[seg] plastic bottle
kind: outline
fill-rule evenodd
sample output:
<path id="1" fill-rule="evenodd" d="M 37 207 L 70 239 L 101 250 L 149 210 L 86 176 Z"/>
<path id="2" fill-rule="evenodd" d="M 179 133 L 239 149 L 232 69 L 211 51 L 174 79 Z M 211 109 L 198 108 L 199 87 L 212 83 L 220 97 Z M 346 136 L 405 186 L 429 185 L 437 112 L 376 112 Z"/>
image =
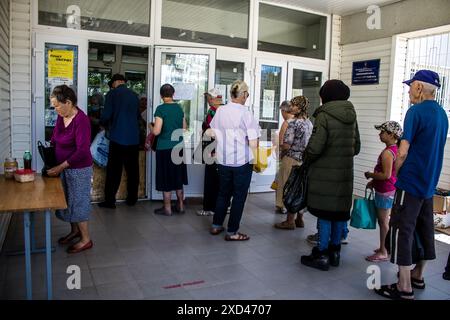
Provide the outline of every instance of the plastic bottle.
<path id="1" fill-rule="evenodd" d="M 23 158 L 24 162 L 24 169 L 27 170 L 31 170 L 32 159 L 32 155 L 30 151 L 25 151 Z"/>

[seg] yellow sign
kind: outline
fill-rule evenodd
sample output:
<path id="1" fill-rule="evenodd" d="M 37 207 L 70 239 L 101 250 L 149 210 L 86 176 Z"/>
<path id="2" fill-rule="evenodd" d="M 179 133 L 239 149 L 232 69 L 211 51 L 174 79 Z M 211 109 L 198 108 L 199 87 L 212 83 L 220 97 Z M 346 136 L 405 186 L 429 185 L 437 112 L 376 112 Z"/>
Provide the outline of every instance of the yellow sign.
<path id="1" fill-rule="evenodd" d="M 64 79 L 69 81 L 73 81 L 74 75 L 74 51 L 70 50 L 48 50 L 48 77 L 49 79 L 53 78 L 57 78 Z"/>

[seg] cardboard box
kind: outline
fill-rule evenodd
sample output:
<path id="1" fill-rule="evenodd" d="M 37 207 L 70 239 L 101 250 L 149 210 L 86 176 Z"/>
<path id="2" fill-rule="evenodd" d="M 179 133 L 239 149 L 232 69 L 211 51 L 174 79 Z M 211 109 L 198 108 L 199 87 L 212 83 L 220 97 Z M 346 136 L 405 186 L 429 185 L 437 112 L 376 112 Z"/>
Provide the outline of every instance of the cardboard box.
<path id="1" fill-rule="evenodd" d="M 450 227 L 450 213 L 445 214 L 434 213 L 434 224 L 436 228 L 438 228 L 445 229 Z"/>
<path id="2" fill-rule="evenodd" d="M 433 198 L 433 211 L 439 213 L 450 212 L 450 196 L 446 196 L 434 195 Z"/>

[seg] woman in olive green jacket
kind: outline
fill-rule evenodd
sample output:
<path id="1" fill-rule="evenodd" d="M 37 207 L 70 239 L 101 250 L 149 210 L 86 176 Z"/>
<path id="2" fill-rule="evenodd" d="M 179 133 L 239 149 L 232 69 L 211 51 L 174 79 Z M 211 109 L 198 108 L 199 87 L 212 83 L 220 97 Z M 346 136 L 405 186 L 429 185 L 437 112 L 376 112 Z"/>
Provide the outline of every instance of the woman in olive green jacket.
<path id="1" fill-rule="evenodd" d="M 308 186 L 307 201 L 308 211 L 318 218 L 318 246 L 314 248 L 311 256 L 302 256 L 302 263 L 312 267 L 328 271 L 329 265 L 338 266 L 340 257 L 340 245 L 342 234 L 347 222 L 350 218 L 350 210 L 352 205 L 353 187 L 353 176 L 354 156 L 360 152 L 360 140 L 356 113 L 352 103 L 348 99 L 350 95 L 350 90 L 341 80 L 328 80 L 320 90 L 320 95 L 323 105 L 314 112 L 315 121 L 313 131 L 304 156 L 304 162 L 309 167 L 308 176 Z"/>

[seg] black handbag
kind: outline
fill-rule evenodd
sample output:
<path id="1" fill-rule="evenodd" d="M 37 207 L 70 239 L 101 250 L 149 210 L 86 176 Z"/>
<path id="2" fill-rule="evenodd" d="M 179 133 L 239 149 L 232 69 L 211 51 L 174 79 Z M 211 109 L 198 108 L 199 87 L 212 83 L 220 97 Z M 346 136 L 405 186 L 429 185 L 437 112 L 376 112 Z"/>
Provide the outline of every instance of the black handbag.
<path id="1" fill-rule="evenodd" d="M 43 144 L 41 141 L 38 141 L 38 150 L 41 157 L 44 163 L 44 166 L 42 170 L 42 175 L 44 176 L 48 176 L 47 174 L 47 170 L 57 166 L 57 163 L 55 151 L 55 147 L 52 145 L 48 143 Z"/>
<path id="2" fill-rule="evenodd" d="M 284 187 L 283 192 L 283 202 L 287 211 L 291 213 L 296 213 L 304 209 L 307 205 L 306 199 L 307 193 L 307 175 L 308 171 L 307 166 L 304 164 L 300 166 L 293 166 L 290 173 L 289 177 Z"/>

